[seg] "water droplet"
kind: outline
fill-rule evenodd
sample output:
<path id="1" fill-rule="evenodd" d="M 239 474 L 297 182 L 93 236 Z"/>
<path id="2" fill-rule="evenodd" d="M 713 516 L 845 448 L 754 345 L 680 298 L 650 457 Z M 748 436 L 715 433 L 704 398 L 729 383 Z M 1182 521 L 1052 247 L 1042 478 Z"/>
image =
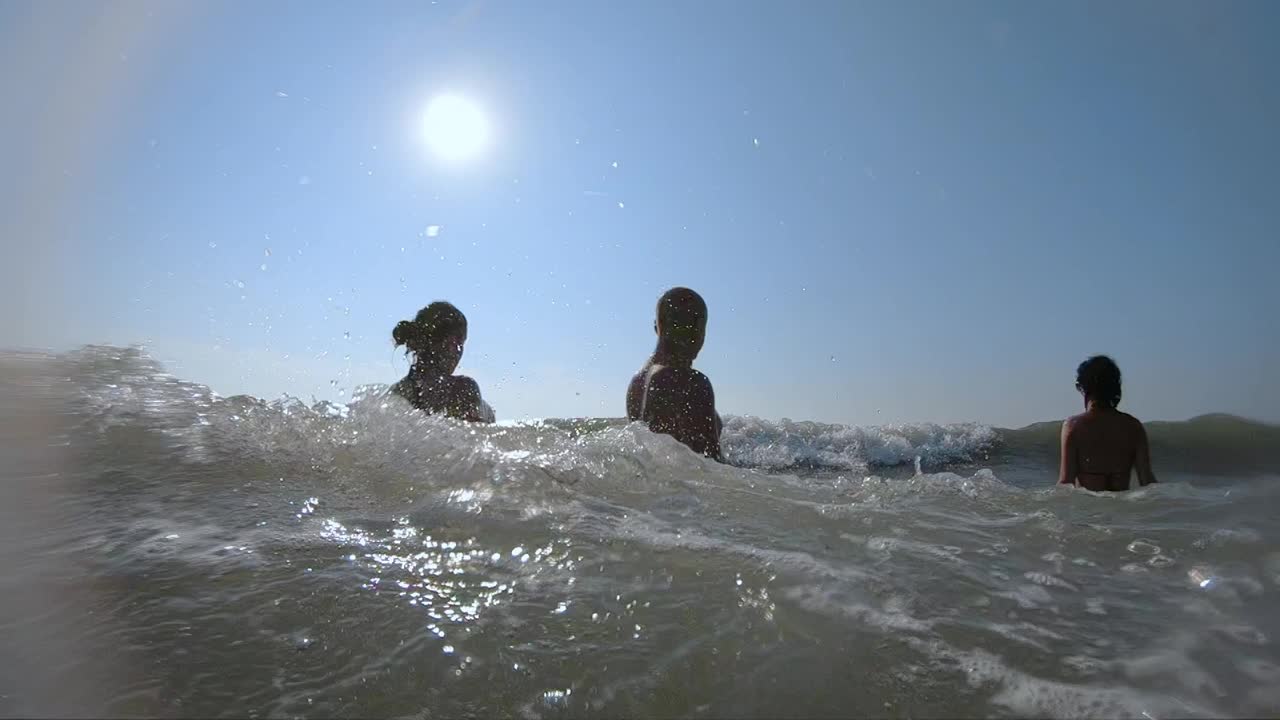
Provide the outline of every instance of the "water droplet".
<path id="1" fill-rule="evenodd" d="M 267 264 L 264 263 L 260 265 L 260 270 L 265 272 L 268 268 Z"/>
<path id="2" fill-rule="evenodd" d="M 511 552 L 511 557 L 518 557 L 524 553 L 523 546 L 516 546 Z"/>
<path id="3" fill-rule="evenodd" d="M 758 138 L 753 138 L 753 144 L 755 147 L 759 147 L 760 143 L 760 142 Z"/>
<path id="4" fill-rule="evenodd" d="M 245 288 L 245 284 L 244 282 L 240 280 L 236 280 L 235 283 L 237 287 L 237 288 L 241 289 Z"/>
<path id="5" fill-rule="evenodd" d="M 445 654 L 450 654 L 454 653 L 455 649 L 452 645 L 444 645 L 442 648 L 442 652 Z"/>
<path id="6" fill-rule="evenodd" d="M 282 91 L 276 91 L 275 96 L 281 98 L 288 98 L 289 96 L 286 92 Z"/>
<path id="7" fill-rule="evenodd" d="M 439 225 L 429 225 L 426 229 L 426 236 L 430 238 L 434 238 L 438 236 L 441 229 Z"/>
<path id="8" fill-rule="evenodd" d="M 617 167 L 618 169 L 618 163 L 619 162 L 616 161 L 612 162 L 612 167 L 616 169 Z"/>
<path id="9" fill-rule="evenodd" d="M 836 362 L 836 358 L 833 354 L 831 357 L 830 355 L 830 362 Z"/>
<path id="10" fill-rule="evenodd" d="M 207 246 L 211 249 L 216 249 L 217 247 L 217 243 L 213 241 L 210 241 Z"/>
<path id="11" fill-rule="evenodd" d="M 617 204 L 620 209 L 624 209 L 626 207 L 625 206 L 624 202 L 620 201 Z"/>
<path id="12" fill-rule="evenodd" d="M 343 336 L 345 340 L 350 340 L 351 335 L 349 331 L 345 331 L 347 332 L 344 332 Z"/>
<path id="13" fill-rule="evenodd" d="M 271 252 L 270 248 L 265 248 L 264 251 L 264 256 L 267 257 L 271 257 Z"/>

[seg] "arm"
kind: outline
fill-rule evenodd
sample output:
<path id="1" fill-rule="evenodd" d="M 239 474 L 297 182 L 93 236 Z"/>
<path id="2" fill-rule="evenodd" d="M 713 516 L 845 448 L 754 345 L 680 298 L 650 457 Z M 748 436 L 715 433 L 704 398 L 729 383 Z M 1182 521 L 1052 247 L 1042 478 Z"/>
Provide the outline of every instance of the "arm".
<path id="1" fill-rule="evenodd" d="M 1135 419 L 1136 432 L 1135 467 L 1141 487 L 1157 482 L 1151 466 L 1151 460 L 1147 434 L 1143 425 Z"/>
<path id="2" fill-rule="evenodd" d="M 457 381 L 454 395 L 451 399 L 448 415 L 469 422 L 492 423 L 493 419 L 492 410 L 483 402 L 478 385 L 475 380 L 468 377 L 460 377 Z"/>
<path id="3" fill-rule="evenodd" d="M 699 453 L 718 461 L 723 461 L 719 440 L 719 425 L 714 403 L 714 390 L 706 376 L 695 370 L 682 370 L 664 368 L 651 374 L 643 395 L 641 415 L 652 431 L 669 434 Z"/>
<path id="4" fill-rule="evenodd" d="M 643 384 L 645 377 L 645 371 L 642 371 L 634 376 L 629 385 L 626 397 L 626 410 L 628 420 L 633 421 L 642 419 L 643 409 L 644 389 Z"/>
<path id="5" fill-rule="evenodd" d="M 1061 444 L 1060 467 L 1058 484 L 1075 485 L 1078 472 L 1078 464 L 1076 448 L 1076 440 L 1074 432 L 1074 424 L 1071 418 L 1063 422 L 1061 437 Z"/>

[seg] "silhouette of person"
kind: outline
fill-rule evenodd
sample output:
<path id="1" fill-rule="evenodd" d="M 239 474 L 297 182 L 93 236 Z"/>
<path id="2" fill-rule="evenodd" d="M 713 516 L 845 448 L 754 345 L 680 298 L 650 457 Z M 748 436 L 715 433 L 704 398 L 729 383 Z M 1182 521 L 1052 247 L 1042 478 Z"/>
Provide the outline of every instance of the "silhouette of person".
<path id="1" fill-rule="evenodd" d="M 1084 413 L 1068 418 L 1062 425 L 1059 484 L 1073 484 L 1095 491 L 1124 491 L 1130 488 L 1131 471 L 1135 469 L 1141 486 L 1157 482 L 1152 470 L 1148 440 L 1144 426 L 1138 419 L 1117 409 L 1121 396 L 1121 373 L 1115 362 L 1109 357 L 1100 355 L 1088 358 L 1077 369 L 1076 388 L 1083 396 L 1086 409 Z"/>
<path id="2" fill-rule="evenodd" d="M 436 301 L 420 310 L 413 321 L 401 321 L 394 328 L 392 336 L 396 346 L 405 346 L 414 356 L 413 363 L 406 377 L 392 387 L 392 391 L 404 398 L 417 408 L 431 414 L 442 414 L 465 421 L 490 423 L 494 421 L 493 409 L 482 399 L 477 382 L 470 377 L 453 375 L 461 359 L 467 336 L 467 320 L 460 310 L 448 302 Z"/>
<path id="3" fill-rule="evenodd" d="M 708 377 L 691 367 L 704 343 L 708 313 L 705 302 L 699 294 L 688 288 L 678 287 L 667 291 L 658 301 L 654 328 L 658 337 L 656 349 L 639 373 L 630 381 L 626 401 L 628 419 L 646 423 L 653 432 L 669 434 L 698 453 L 723 462 L 720 444 L 722 422 L 715 409 L 714 391 Z"/>

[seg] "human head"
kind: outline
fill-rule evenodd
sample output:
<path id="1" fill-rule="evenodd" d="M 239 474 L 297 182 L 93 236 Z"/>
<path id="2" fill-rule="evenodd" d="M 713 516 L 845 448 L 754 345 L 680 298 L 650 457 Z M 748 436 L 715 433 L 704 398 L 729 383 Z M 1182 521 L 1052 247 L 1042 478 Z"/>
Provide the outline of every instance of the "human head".
<path id="1" fill-rule="evenodd" d="M 465 317 L 452 303 L 436 301 L 420 310 L 413 321 L 400 321 L 394 328 L 392 337 L 397 347 L 402 345 L 417 356 L 418 363 L 427 365 L 446 374 L 451 374 L 456 368 L 461 359 L 467 335 L 467 322 Z"/>
<path id="2" fill-rule="evenodd" d="M 1112 408 L 1117 407 L 1121 399 L 1121 373 L 1116 363 L 1110 358 L 1104 355 L 1097 355 L 1089 358 L 1078 366 L 1076 378 L 1076 388 L 1084 395 L 1086 402 L 1093 401 Z"/>
<path id="3" fill-rule="evenodd" d="M 682 287 L 677 287 L 669 290 L 662 295 L 657 304 L 655 326 L 660 348 L 673 356 L 691 361 L 698 355 L 704 343 L 708 311 L 704 300 L 696 291 Z"/>

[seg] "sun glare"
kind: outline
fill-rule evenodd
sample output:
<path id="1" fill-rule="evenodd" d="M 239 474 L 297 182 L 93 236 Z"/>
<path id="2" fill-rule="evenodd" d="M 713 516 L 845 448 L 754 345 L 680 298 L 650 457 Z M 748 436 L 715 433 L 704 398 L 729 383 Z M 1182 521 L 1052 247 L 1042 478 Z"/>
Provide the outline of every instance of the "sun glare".
<path id="1" fill-rule="evenodd" d="M 451 162 L 465 160 L 482 152 L 488 144 L 490 131 L 488 120 L 480 108 L 464 97 L 449 94 L 438 96 L 431 101 L 426 111 L 424 122 L 425 138 L 430 148 L 438 157 Z"/>

